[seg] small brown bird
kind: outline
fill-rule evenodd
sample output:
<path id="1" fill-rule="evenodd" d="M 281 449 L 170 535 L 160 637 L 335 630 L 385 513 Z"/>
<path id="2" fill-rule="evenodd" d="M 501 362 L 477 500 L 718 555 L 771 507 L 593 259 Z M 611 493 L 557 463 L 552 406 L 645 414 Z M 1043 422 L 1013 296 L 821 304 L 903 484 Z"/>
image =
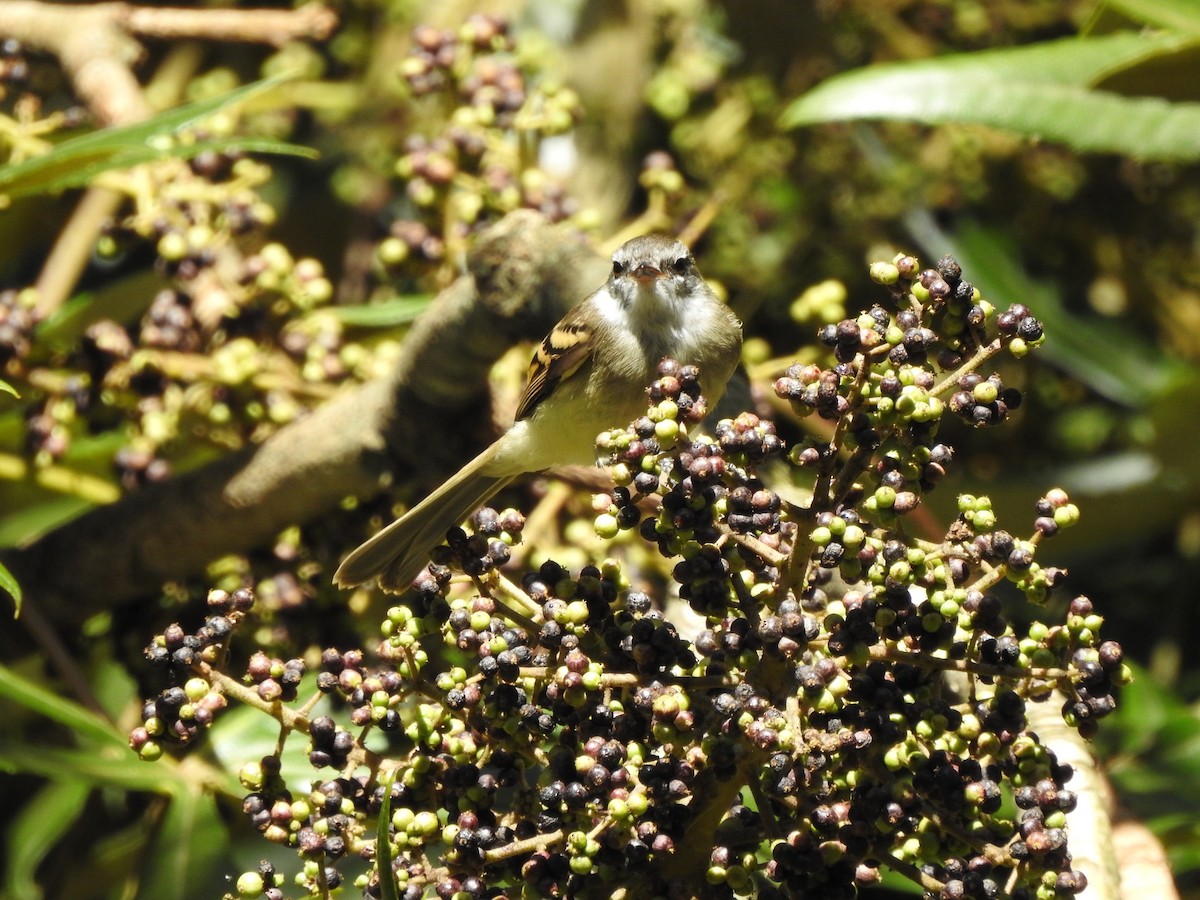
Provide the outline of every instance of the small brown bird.
<path id="1" fill-rule="evenodd" d="M 656 376 L 657 365 L 665 356 L 699 368 L 702 389 L 713 409 L 739 360 L 742 338 L 741 323 L 703 280 L 687 247 L 667 236 L 647 235 L 631 239 L 615 251 L 609 281 L 566 314 L 535 352 L 515 421 L 508 431 L 417 505 L 353 551 L 335 572 L 334 583 L 345 588 L 378 578 L 383 590 L 398 592 L 408 588 L 448 529 L 459 523 L 519 475 L 563 465 L 595 463 L 595 437 L 604 429 L 628 423 L 646 412 L 646 387 Z"/>

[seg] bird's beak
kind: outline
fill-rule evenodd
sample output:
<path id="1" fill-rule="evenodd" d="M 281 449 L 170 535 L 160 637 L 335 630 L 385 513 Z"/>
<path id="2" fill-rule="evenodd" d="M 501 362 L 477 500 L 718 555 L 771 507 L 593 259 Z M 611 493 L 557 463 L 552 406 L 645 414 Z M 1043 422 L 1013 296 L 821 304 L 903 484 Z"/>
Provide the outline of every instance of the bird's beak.
<path id="1" fill-rule="evenodd" d="M 654 266 L 647 264 L 642 264 L 632 271 L 632 277 L 640 284 L 648 284 L 661 278 L 663 274 L 661 270 Z"/>

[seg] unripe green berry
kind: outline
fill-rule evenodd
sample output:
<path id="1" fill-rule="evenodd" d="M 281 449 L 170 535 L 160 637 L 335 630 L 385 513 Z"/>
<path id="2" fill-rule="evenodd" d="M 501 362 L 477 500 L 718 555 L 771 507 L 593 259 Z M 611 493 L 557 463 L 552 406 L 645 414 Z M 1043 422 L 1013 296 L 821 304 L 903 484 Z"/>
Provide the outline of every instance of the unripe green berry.
<path id="1" fill-rule="evenodd" d="M 138 751 L 138 755 L 143 761 L 152 762 L 161 758 L 163 754 L 163 746 L 156 741 L 150 740 L 143 744 Z"/>
<path id="2" fill-rule="evenodd" d="M 975 385 L 972 391 L 972 395 L 975 401 L 982 404 L 989 404 L 995 401 L 998 396 L 998 390 L 996 384 L 990 380 L 984 380 Z"/>
<path id="3" fill-rule="evenodd" d="M 878 261 L 871 264 L 869 270 L 869 275 L 872 280 L 878 284 L 887 285 L 895 284 L 899 279 L 899 270 L 895 264 Z"/>
<path id="4" fill-rule="evenodd" d="M 189 699 L 194 702 L 198 701 L 208 693 L 210 689 L 210 685 L 204 678 L 190 678 L 185 684 L 184 690 Z"/>
<path id="5" fill-rule="evenodd" d="M 1063 528 L 1068 527 L 1077 523 L 1080 516 L 1080 512 L 1077 506 L 1072 503 L 1067 503 L 1066 505 L 1056 508 L 1053 514 L 1053 519 L 1058 526 Z"/>
<path id="6" fill-rule="evenodd" d="M 575 856 L 570 859 L 569 865 L 572 872 L 577 875 L 584 876 L 589 875 L 593 869 L 593 862 L 591 858 L 586 856 Z"/>
<path id="7" fill-rule="evenodd" d="M 679 414 L 679 409 L 678 405 L 675 401 L 668 399 L 663 399 L 651 412 L 650 418 L 655 421 L 672 420 L 677 418 Z"/>
<path id="8" fill-rule="evenodd" d="M 605 539 L 610 539 L 616 537 L 619 532 L 619 524 L 616 516 L 608 513 L 604 513 L 596 517 L 594 524 L 595 531 L 598 536 Z"/>
<path id="9" fill-rule="evenodd" d="M 238 878 L 236 885 L 239 896 L 249 898 L 261 896 L 266 887 L 263 877 L 257 872 L 244 872 Z"/>
<path id="10" fill-rule="evenodd" d="M 672 419 L 665 419 L 655 423 L 655 435 L 664 447 L 670 447 L 679 439 L 681 430 L 679 423 Z"/>

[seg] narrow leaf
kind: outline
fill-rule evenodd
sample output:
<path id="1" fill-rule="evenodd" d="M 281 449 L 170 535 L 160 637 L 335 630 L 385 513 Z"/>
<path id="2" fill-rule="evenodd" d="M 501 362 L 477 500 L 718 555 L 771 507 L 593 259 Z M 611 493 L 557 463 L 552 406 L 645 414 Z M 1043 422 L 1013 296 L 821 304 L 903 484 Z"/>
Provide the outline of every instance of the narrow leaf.
<path id="1" fill-rule="evenodd" d="M 127 754 L 126 739 L 113 725 L 76 703 L 60 696 L 4 666 L 0 666 L 0 697 L 19 704 L 40 715 L 61 723 L 77 734 L 110 747 L 121 747 Z"/>
<path id="2" fill-rule="evenodd" d="M 1193 40 L 1175 35 L 1146 36 L 1122 33 L 1098 38 L 1071 38 L 1027 47 L 956 55 L 912 63 L 874 66 L 831 78 L 791 104 L 780 120 L 784 127 L 862 119 L 905 120 L 934 124 L 951 122 L 977 124 L 1009 130 L 1037 139 L 1055 140 L 1080 151 L 1119 153 L 1145 159 L 1185 161 L 1200 158 L 1200 103 L 1169 103 L 1157 97 L 1130 97 L 1094 88 L 1095 83 L 1191 45 Z"/>
<path id="3" fill-rule="evenodd" d="M 18 618 L 20 614 L 22 603 L 22 594 L 20 586 L 16 579 L 4 565 L 0 562 L 0 589 L 6 592 L 13 598 L 14 604 L 14 618 Z"/>
<path id="4" fill-rule="evenodd" d="M 95 749 L 78 750 L 0 742 L 0 770 L 38 775 L 51 779 L 68 777 L 84 781 L 94 786 L 172 795 L 188 789 L 190 783 L 175 766 L 142 762 L 126 747 L 120 753 L 98 754 Z"/>
<path id="5" fill-rule="evenodd" d="M 398 771 L 394 768 L 380 779 L 383 791 L 376 833 L 376 867 L 380 890 L 381 900 L 399 900 L 399 892 L 393 868 L 393 859 L 390 841 L 391 809 L 391 791 Z"/>
<path id="6" fill-rule="evenodd" d="M 203 120 L 216 112 L 277 86 L 280 79 L 268 79 L 244 86 L 222 95 L 163 112 L 145 121 L 126 126 L 103 129 L 63 141 L 47 154 L 0 169 L 0 193 L 12 197 L 60 190 L 85 184 L 102 172 L 169 157 L 189 158 L 207 150 L 243 149 L 255 152 L 284 153 L 309 156 L 316 155 L 310 149 L 275 141 L 256 138 L 228 138 L 189 144 L 168 140 L 171 136 Z"/>
<path id="7" fill-rule="evenodd" d="M 1200 6 L 1192 0 L 1107 0 L 1106 6 L 1137 22 L 1166 30 L 1200 35 Z"/>
<path id="8" fill-rule="evenodd" d="M 321 310 L 321 314 L 332 314 L 345 325 L 356 327 L 373 328 L 388 328 L 410 323 L 429 306 L 430 300 L 428 296 L 399 297 L 383 302 L 354 306 L 332 307 Z"/>
<path id="9" fill-rule="evenodd" d="M 227 872 L 230 865 L 228 832 L 222 823 L 213 796 L 196 789 L 178 792 L 173 798 L 145 856 L 145 865 L 139 887 L 139 894 L 144 897 L 219 896 L 223 870 Z"/>
<path id="10" fill-rule="evenodd" d="M 0 392 L 7 393 L 14 397 L 19 399 L 20 395 L 18 391 L 7 382 L 0 378 Z"/>
<path id="11" fill-rule="evenodd" d="M 28 800 L 10 827 L 8 835 L 7 869 L 3 886 L 3 895 L 12 898 L 41 898 L 42 891 L 37 882 L 37 869 L 50 851 L 75 822 L 82 812 L 92 787 L 81 781 L 67 779 L 49 782 Z"/>
<path id="12" fill-rule="evenodd" d="M 1046 329 L 1047 339 L 1038 352 L 1103 396 L 1132 407 L 1142 406 L 1175 384 L 1181 370 L 1149 344 L 1139 341 L 1113 322 L 1071 314 L 1065 307 L 1056 285 L 1034 278 L 1016 262 L 1020 256 L 1010 237 L 995 229 L 965 219 L 952 233 L 941 230 L 930 216 L 909 216 L 905 223 L 931 259 L 948 252 L 956 258 L 987 298 L 998 305 L 1019 302 L 1027 304 Z"/>

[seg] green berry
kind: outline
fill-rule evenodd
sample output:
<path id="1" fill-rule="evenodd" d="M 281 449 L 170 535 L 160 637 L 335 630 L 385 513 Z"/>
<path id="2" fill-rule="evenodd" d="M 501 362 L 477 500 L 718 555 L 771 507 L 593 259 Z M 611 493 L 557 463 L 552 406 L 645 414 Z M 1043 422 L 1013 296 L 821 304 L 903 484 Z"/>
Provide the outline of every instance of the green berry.
<path id="1" fill-rule="evenodd" d="M 616 516 L 609 513 L 604 513 L 596 517 L 594 524 L 595 531 L 598 536 L 605 539 L 610 539 L 616 537 L 619 532 L 619 524 Z"/>
<path id="2" fill-rule="evenodd" d="M 239 896 L 248 898 L 260 896 L 266 888 L 263 877 L 257 872 L 243 872 L 238 879 L 236 885 Z"/>
<path id="3" fill-rule="evenodd" d="M 878 261 L 871 264 L 869 270 L 869 275 L 872 280 L 879 284 L 888 285 L 895 284 L 899 279 L 899 270 L 895 264 Z"/>

